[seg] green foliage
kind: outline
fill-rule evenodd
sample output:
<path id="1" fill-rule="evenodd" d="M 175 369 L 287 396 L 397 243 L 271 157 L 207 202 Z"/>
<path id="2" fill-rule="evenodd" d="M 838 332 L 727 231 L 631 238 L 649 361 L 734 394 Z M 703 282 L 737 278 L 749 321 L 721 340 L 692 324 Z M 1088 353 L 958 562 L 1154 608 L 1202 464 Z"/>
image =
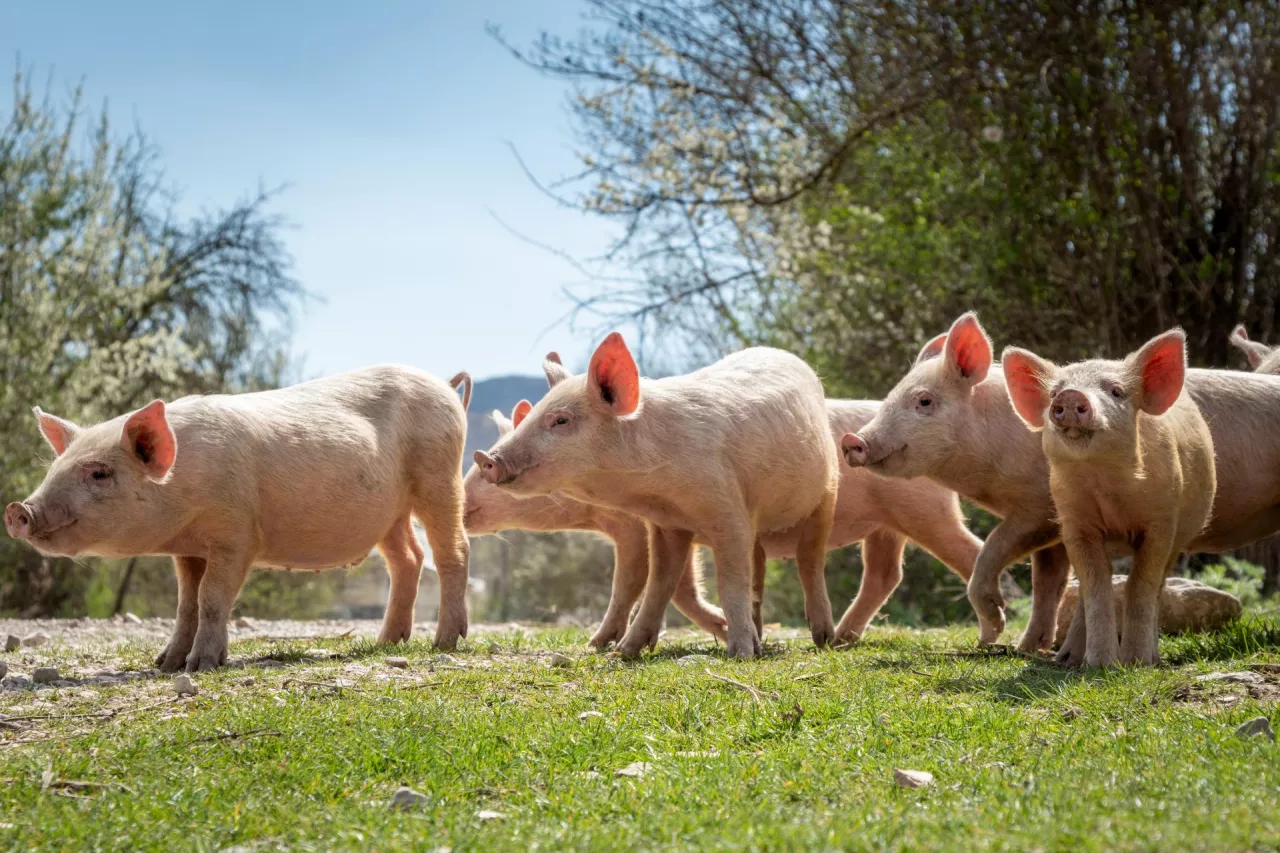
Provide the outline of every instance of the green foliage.
<path id="1" fill-rule="evenodd" d="M 122 413 L 154 398 L 274 386 L 290 369 L 281 342 L 302 290 L 290 274 L 290 260 L 279 238 L 280 223 L 267 211 L 268 196 L 261 193 L 222 211 L 187 220 L 178 218 L 153 150 L 139 134 L 113 135 L 105 113 L 86 129 L 78 93 L 64 106 L 37 101 L 26 78 L 16 75 L 12 111 L 0 131 L 0 491 L 8 500 L 25 496 L 40 482 L 49 452 L 39 436 L 30 411 L 33 405 L 76 421 L 93 422 Z M 107 599 L 92 561 L 88 569 L 64 560 L 40 560 L 29 548 L 0 542 L 0 612 L 83 613 L 90 588 L 95 610 Z"/>

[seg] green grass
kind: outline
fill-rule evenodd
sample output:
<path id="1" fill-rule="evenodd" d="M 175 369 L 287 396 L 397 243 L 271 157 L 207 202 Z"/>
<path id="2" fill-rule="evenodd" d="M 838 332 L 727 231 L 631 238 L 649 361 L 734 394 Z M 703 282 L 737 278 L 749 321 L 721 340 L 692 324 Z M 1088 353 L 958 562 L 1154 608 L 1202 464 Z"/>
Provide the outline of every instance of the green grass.
<path id="1" fill-rule="evenodd" d="M 1280 849 L 1280 745 L 1235 736 L 1237 725 L 1264 714 L 1280 729 L 1280 674 L 1259 687 L 1193 680 L 1196 674 L 1280 660 L 1276 622 L 1254 619 L 1211 638 L 1169 637 L 1161 648 L 1171 663 L 1160 669 L 1078 673 L 1011 656 L 978 654 L 972 628 L 912 632 L 881 627 L 856 649 L 820 653 L 802 639 L 772 644 L 761 662 L 733 662 L 685 632 L 640 662 L 624 662 L 584 651 L 586 633 L 562 630 L 473 638 L 454 656 L 465 668 L 440 663 L 422 641 L 396 649 L 412 663 L 406 671 L 385 666 L 386 651 L 361 642 L 233 644 L 235 656 L 274 655 L 286 666 L 232 668 L 200 676 L 200 696 L 177 700 L 166 677 L 124 685 L 0 693 L 0 712 L 11 717 L 118 710 L 114 716 L 21 720 L 22 731 L 0 730 L 0 849 L 375 850 L 815 850 L 950 849 L 1074 851 Z M 427 805 L 406 813 L 387 808 L 391 794 L 404 783 L 427 795 Z M 928 770 L 936 779 L 931 788 L 904 791 L 893 784 L 894 768 Z M 141 646 L 127 650 L 128 663 L 143 669 L 154 649 Z M 342 656 L 316 663 L 302 653 L 318 645 Z M 649 765 L 641 779 L 615 775 L 634 761 Z M 705 670 L 756 687 L 759 701 L 745 690 L 707 675 Z M 683 667 L 675 659 L 695 652 L 714 659 Z M 568 667 L 550 666 L 551 649 L 570 656 Z M 62 786 L 68 780 L 97 783 L 79 791 Z"/>

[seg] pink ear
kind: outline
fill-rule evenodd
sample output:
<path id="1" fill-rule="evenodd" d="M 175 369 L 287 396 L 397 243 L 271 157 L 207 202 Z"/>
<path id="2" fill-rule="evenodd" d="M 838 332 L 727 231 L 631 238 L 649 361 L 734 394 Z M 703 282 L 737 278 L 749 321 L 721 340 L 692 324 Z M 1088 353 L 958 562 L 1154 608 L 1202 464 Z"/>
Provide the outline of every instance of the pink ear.
<path id="1" fill-rule="evenodd" d="M 917 364 L 938 356 L 943 350 L 948 336 L 946 332 L 936 336 L 925 344 L 918 354 L 914 363 Z"/>
<path id="2" fill-rule="evenodd" d="M 33 411 L 37 418 L 39 428 L 43 436 L 58 456 L 62 455 L 66 449 L 80 433 L 80 428 L 71 422 L 44 412 L 38 407 L 34 407 Z"/>
<path id="3" fill-rule="evenodd" d="M 532 409 L 532 404 L 527 400 L 521 400 L 515 406 L 512 413 L 512 422 L 514 427 L 518 427 Z"/>
<path id="4" fill-rule="evenodd" d="M 618 416 L 630 415 L 638 407 L 640 395 L 638 369 L 621 335 L 613 331 L 599 346 L 592 356 L 588 370 L 588 392 L 608 404 Z"/>
<path id="5" fill-rule="evenodd" d="M 1244 325 L 1240 324 L 1234 328 L 1229 338 L 1229 343 L 1241 350 L 1245 353 L 1251 367 L 1256 369 L 1271 352 L 1270 348 L 1263 344 L 1251 341 L 1248 337 L 1247 331 Z"/>
<path id="6" fill-rule="evenodd" d="M 504 436 L 513 430 L 514 426 L 510 420 L 500 411 L 495 409 L 491 414 L 491 417 L 497 427 L 500 436 Z"/>
<path id="7" fill-rule="evenodd" d="M 947 334 L 944 349 L 944 356 L 947 361 L 958 373 L 972 384 L 980 383 L 985 379 L 993 359 L 992 346 L 974 313 L 968 312 L 956 320 Z"/>
<path id="8" fill-rule="evenodd" d="M 1141 410 L 1153 415 L 1161 415 L 1171 407 L 1182 392 L 1186 369 L 1185 336 L 1181 329 L 1175 329 L 1152 339 L 1139 350 L 1136 356 L 1136 363 L 1140 373 L 1142 386 Z"/>
<path id="9" fill-rule="evenodd" d="M 1005 349 L 1002 355 L 1002 365 L 1008 394 L 1017 414 L 1033 430 L 1043 429 L 1044 425 L 1044 413 L 1049 404 L 1048 381 L 1054 366 L 1027 351 L 1011 347 Z"/>
<path id="10" fill-rule="evenodd" d="M 149 478 L 157 481 L 165 479 L 176 459 L 176 439 L 167 420 L 164 401 L 156 400 L 129 416 L 123 428 L 121 442 L 125 450 L 133 455 L 143 464 Z"/>

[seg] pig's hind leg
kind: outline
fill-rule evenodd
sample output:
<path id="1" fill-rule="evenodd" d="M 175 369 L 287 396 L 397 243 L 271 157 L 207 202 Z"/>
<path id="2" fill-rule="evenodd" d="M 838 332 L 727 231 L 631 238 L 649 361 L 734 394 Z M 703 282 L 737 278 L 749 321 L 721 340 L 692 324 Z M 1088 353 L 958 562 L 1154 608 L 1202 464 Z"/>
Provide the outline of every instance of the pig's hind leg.
<path id="1" fill-rule="evenodd" d="M 1028 654 L 1051 648 L 1056 639 L 1058 611 L 1067 583 L 1070 571 L 1070 561 L 1064 546 L 1060 543 L 1032 553 L 1031 560 L 1033 591 L 1032 612 L 1028 625 L 1017 645 L 1018 650 Z"/>
<path id="2" fill-rule="evenodd" d="M 188 672 L 198 672 L 215 668 L 226 662 L 228 641 L 227 622 L 232 607 L 245 581 L 252 563 L 252 553 L 247 549 L 224 546 L 211 552 L 206 561 L 206 567 L 200 580 L 197 599 L 198 615 L 198 626 L 192 647 L 187 657 L 186 668 Z"/>
<path id="3" fill-rule="evenodd" d="M 649 572 L 639 611 L 617 647 L 617 652 L 624 656 L 637 656 L 646 648 L 655 648 L 661 630 L 666 609 L 687 562 L 689 552 L 692 547 L 692 533 L 688 531 L 672 530 L 649 524 Z"/>
<path id="4" fill-rule="evenodd" d="M 406 514 L 395 522 L 390 531 L 377 546 L 385 561 L 389 577 L 389 597 L 382 627 L 377 639 L 377 643 L 398 643 L 409 639 L 412 632 L 415 607 L 424 553 L 413 532 L 410 516 Z"/>
<path id="5" fill-rule="evenodd" d="M 610 602 L 601 624 L 589 642 L 598 649 L 603 649 L 612 643 L 620 641 L 626 633 L 630 613 L 644 591 L 649 565 L 648 534 L 646 528 L 638 527 L 634 530 L 619 531 L 614 536 L 615 561 Z"/>
<path id="6" fill-rule="evenodd" d="M 437 571 L 440 587 L 439 613 L 434 643 L 437 648 L 448 650 L 455 648 L 459 638 L 467 636 L 468 624 L 466 602 L 469 556 L 469 544 L 463 523 L 464 493 L 462 477 L 458 470 L 444 474 L 425 486 L 421 495 L 415 498 L 415 514 L 424 527 Z"/>
<path id="7" fill-rule="evenodd" d="M 904 536 L 887 528 L 881 528 L 874 531 L 863 540 L 862 547 L 863 574 L 857 595 L 843 616 L 836 630 L 836 643 L 853 643 L 861 638 L 873 617 L 877 614 L 901 582 L 903 575 L 902 563 L 906 540 Z"/>
<path id="8" fill-rule="evenodd" d="M 754 552 L 756 533 L 744 519 L 741 523 L 722 529 L 709 539 L 716 558 L 717 579 L 721 603 L 727 622 L 728 631 L 727 652 L 730 657 L 751 658 L 760 654 L 761 640 L 753 620 L 752 592 L 754 569 Z M 828 622 L 830 617 L 828 604 Z"/>
<path id="9" fill-rule="evenodd" d="M 811 630 L 812 639 L 819 648 L 829 645 L 835 637 L 835 628 L 825 580 L 825 561 L 828 541 L 832 526 L 837 492 L 834 483 L 811 515 L 797 527 L 798 535 L 796 561 L 804 595 L 806 617 Z"/>
<path id="10" fill-rule="evenodd" d="M 205 570 L 206 562 L 203 558 L 176 556 L 173 558 L 177 582 L 178 600 L 174 631 L 168 643 L 155 660 L 155 665 L 163 671 L 170 672 L 182 669 L 193 644 L 199 624 L 198 601 L 198 590 Z"/>
<path id="11" fill-rule="evenodd" d="M 701 565 L 696 548 L 690 547 L 684 570 L 680 576 L 673 594 L 672 603 L 676 609 L 696 625 L 723 642 L 727 636 L 727 623 L 722 611 L 717 607 L 707 602 L 702 596 L 701 573 Z M 763 560 L 763 550 L 759 551 Z"/>

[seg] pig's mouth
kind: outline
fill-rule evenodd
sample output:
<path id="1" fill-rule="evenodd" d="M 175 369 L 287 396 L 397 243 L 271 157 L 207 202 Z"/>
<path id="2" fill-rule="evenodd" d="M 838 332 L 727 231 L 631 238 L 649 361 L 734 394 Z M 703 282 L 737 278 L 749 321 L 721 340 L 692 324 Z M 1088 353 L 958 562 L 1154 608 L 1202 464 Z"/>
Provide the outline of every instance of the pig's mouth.
<path id="1" fill-rule="evenodd" d="M 900 467 L 904 463 L 907 444 L 901 445 L 884 451 L 868 459 L 866 466 L 878 472 Z"/>
<path id="2" fill-rule="evenodd" d="M 52 528 L 39 531 L 41 532 L 31 534 L 28 541 L 38 550 L 42 552 L 53 552 L 57 547 L 55 540 L 78 523 L 78 519 L 72 519 Z"/>
<path id="3" fill-rule="evenodd" d="M 1056 432 L 1064 444 L 1075 449 L 1084 449 L 1088 447 L 1095 433 L 1094 430 L 1076 426 L 1056 427 Z"/>

